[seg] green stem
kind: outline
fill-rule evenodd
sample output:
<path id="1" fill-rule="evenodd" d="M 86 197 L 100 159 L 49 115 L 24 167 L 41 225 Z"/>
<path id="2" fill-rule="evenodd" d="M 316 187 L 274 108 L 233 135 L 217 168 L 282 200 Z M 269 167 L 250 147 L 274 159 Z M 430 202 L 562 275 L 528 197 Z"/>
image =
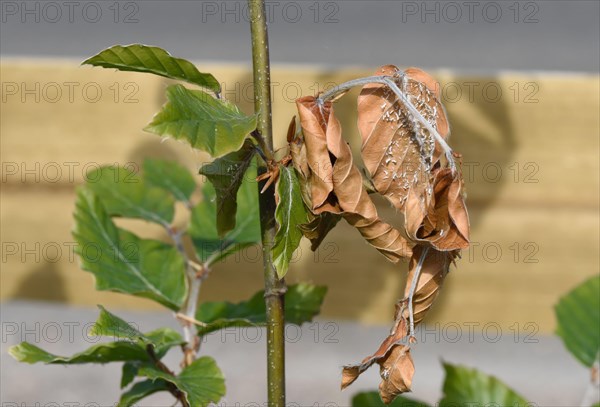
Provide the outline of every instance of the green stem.
<path id="1" fill-rule="evenodd" d="M 272 250 L 276 230 L 275 217 L 275 206 L 273 187 L 260 195 L 260 216 L 262 236 L 266 310 L 267 324 L 267 361 L 268 403 L 269 407 L 285 407 L 285 381 L 284 304 L 285 284 L 283 280 L 279 280 L 273 263 Z M 273 156 L 273 143 L 271 109 L 270 65 L 269 61 L 268 38 L 265 16 L 266 11 L 264 0 L 248 0 L 250 11 L 253 59 L 255 111 L 258 115 L 257 132 L 264 142 L 265 153 Z"/>

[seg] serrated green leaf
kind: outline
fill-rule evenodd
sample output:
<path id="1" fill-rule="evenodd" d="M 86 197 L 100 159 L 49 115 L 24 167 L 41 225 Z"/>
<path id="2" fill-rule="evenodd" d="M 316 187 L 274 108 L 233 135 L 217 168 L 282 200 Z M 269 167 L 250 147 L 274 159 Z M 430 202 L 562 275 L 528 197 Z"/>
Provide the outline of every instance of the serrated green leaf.
<path id="1" fill-rule="evenodd" d="M 289 168 L 284 166 L 280 166 L 280 173 L 276 188 L 277 192 L 276 198 L 277 204 L 275 215 L 278 226 L 273 248 L 273 260 L 279 278 L 283 278 L 287 273 L 294 251 L 298 248 L 303 235 L 299 226 L 307 222 L 308 218 L 308 211 L 304 205 L 300 186 L 298 178 L 294 168 Z"/>
<path id="2" fill-rule="evenodd" d="M 116 342 L 104 343 L 95 345 L 82 352 L 77 353 L 70 357 L 59 356 L 48 352 L 34 345 L 27 342 L 23 342 L 10 348 L 9 353 L 18 361 L 32 364 L 33 363 L 42 362 L 48 364 L 69 364 L 104 363 L 123 361 L 130 361 L 149 360 L 147 353 L 144 348 L 137 344 L 126 341 L 118 341 Z"/>
<path id="3" fill-rule="evenodd" d="M 559 300 L 555 307 L 555 311 L 558 323 L 557 333 L 562 339 L 568 350 L 580 361 L 586 366 L 591 367 L 600 354 L 600 275 L 596 275 L 581 284 Z"/>
<path id="4" fill-rule="evenodd" d="M 90 335 L 101 336 L 108 336 L 121 339 L 127 339 L 134 341 L 148 342 L 148 339 L 139 331 L 131 325 L 122 319 L 106 310 L 103 306 L 99 305 L 98 306 L 100 310 L 100 314 L 97 320 L 90 330 Z"/>
<path id="5" fill-rule="evenodd" d="M 217 230 L 215 219 L 217 215 L 216 194 L 213 186 L 209 183 L 203 184 L 203 200 L 192 209 L 189 231 L 195 251 L 199 259 L 208 266 L 223 259 L 236 251 L 261 242 L 257 184 L 255 180 L 256 174 L 256 164 L 254 159 L 244 176 L 244 180 L 238 191 L 237 198 L 236 227 L 224 236 L 220 237 Z"/>
<path id="6" fill-rule="evenodd" d="M 198 332 L 200 336 L 229 327 L 249 327 L 262 326 L 266 324 L 266 311 L 264 299 L 264 291 L 259 291 L 248 300 L 235 304 L 227 302 L 209 302 L 201 304 L 198 308 L 196 315 L 197 320 L 203 322 L 204 326 L 198 327 Z M 310 321 L 319 313 L 327 288 L 323 286 L 316 286 L 308 284 L 290 285 L 285 295 L 285 319 L 287 323 L 299 325 Z"/>
<path id="7" fill-rule="evenodd" d="M 228 232 L 234 229 L 236 224 L 237 202 L 237 194 L 256 151 L 254 145 L 250 140 L 246 140 L 240 150 L 228 154 L 216 160 L 209 164 L 202 166 L 199 172 L 207 177 L 212 184 L 216 192 L 216 217 L 217 229 L 219 236 L 223 236 Z"/>
<path id="8" fill-rule="evenodd" d="M 285 295 L 285 302 L 286 306 L 285 313 L 285 319 L 287 323 L 300 325 L 306 322 L 310 322 L 314 317 L 320 313 L 320 309 L 327 291 L 327 286 L 321 286 L 304 283 L 298 283 L 300 284 L 290 285 Z M 264 292 L 263 294 L 263 304 L 264 302 Z"/>
<path id="9" fill-rule="evenodd" d="M 159 113 L 155 115 L 152 121 L 144 130 L 162 136 L 169 136 L 179 140 L 185 140 L 193 147 L 209 153 L 213 157 L 217 158 L 240 149 L 246 138 L 256 127 L 256 116 L 244 116 L 234 104 L 224 100 L 216 99 L 204 92 L 197 90 L 190 90 L 180 85 L 172 85 L 167 88 L 167 102 Z"/>
<path id="10" fill-rule="evenodd" d="M 129 168 L 111 166 L 109 167 L 102 167 L 89 172 L 86 176 L 87 180 L 85 188 L 92 191 L 101 198 L 103 205 L 109 215 L 141 219 L 167 226 L 172 222 L 174 214 L 174 198 L 159 189 L 148 186 Z"/>
<path id="11" fill-rule="evenodd" d="M 147 338 L 150 343 L 152 343 L 155 349 L 155 353 L 159 359 L 163 357 L 167 352 L 170 349 L 174 347 L 178 347 L 185 342 L 179 333 L 169 328 L 160 328 L 149 332 L 145 333 L 145 338 Z"/>
<path id="12" fill-rule="evenodd" d="M 446 374 L 443 389 L 444 395 L 443 399 L 439 402 L 440 407 L 455 407 L 461 405 L 494 405 L 500 407 L 528 407 L 532 405 L 521 396 L 495 377 L 487 375 L 475 369 L 444 363 L 444 367 Z"/>
<path id="13" fill-rule="evenodd" d="M 206 73 L 202 73 L 189 61 L 171 56 L 168 52 L 160 48 L 138 44 L 125 45 L 127 46 L 116 45 L 102 51 L 96 55 L 84 61 L 81 65 L 86 65 L 98 66 L 106 68 L 112 68 L 123 71 L 150 73 L 168 78 L 186 81 L 206 88 L 218 93 L 220 92 L 220 84 L 212 74 Z"/>
<path id="14" fill-rule="evenodd" d="M 155 393 L 162 391 L 169 391 L 169 386 L 167 381 L 160 379 L 155 380 L 147 380 L 140 382 L 134 384 L 129 390 L 122 394 L 117 407 L 129 407 L 134 405 L 139 401 Z"/>
<path id="15" fill-rule="evenodd" d="M 126 387 L 136 378 L 139 367 L 139 364 L 132 362 L 125 362 L 122 367 L 122 374 L 120 384 L 121 389 Z"/>
<path id="16" fill-rule="evenodd" d="M 89 334 L 114 337 L 128 340 L 121 340 L 113 342 L 97 344 L 70 357 L 66 357 L 55 355 L 27 342 L 10 347 L 9 352 L 16 360 L 27 363 L 68 364 L 103 363 L 120 361 L 131 362 L 131 366 L 152 361 L 147 352 L 146 348 L 149 344 L 154 347 L 156 357 L 162 358 L 170 348 L 181 345 L 184 341 L 178 333 L 168 328 L 162 328 L 143 334 L 122 319 L 101 308 L 101 313 Z"/>
<path id="17" fill-rule="evenodd" d="M 372 391 L 368 392 L 362 392 L 355 395 L 352 399 L 352 407 L 422 407 L 429 407 L 429 405 L 425 403 L 415 400 L 410 399 L 402 396 L 397 396 L 392 403 L 386 405 L 381 399 L 379 393 L 376 391 Z"/>
<path id="18" fill-rule="evenodd" d="M 217 403 L 225 394 L 225 383 L 223 374 L 213 359 L 206 356 L 198 359 L 188 366 L 183 369 L 179 375 L 173 376 L 154 367 L 155 366 L 146 365 L 140 368 L 139 375 L 148 377 L 153 380 L 164 380 L 173 384 L 185 394 L 190 406 L 199 407 L 204 407 L 209 405 L 209 403 Z"/>
<path id="19" fill-rule="evenodd" d="M 191 206 L 189 200 L 196 187 L 196 184 L 192 175 L 187 169 L 176 162 L 156 159 L 146 159 L 144 162 L 144 178 L 145 184 L 154 187 L 160 188 L 169 192 L 173 195 L 176 200 L 186 203 L 189 206 Z"/>
<path id="20" fill-rule="evenodd" d="M 76 225 L 73 234 L 78 244 L 76 250 L 81 259 L 81 268 L 96 275 L 96 289 L 121 292 L 152 299 L 174 310 L 179 310 L 184 300 L 187 288 L 187 281 L 185 277 L 184 260 L 174 247 L 158 241 L 141 239 L 132 233 L 117 227 L 107 213 L 99 198 L 93 192 L 82 188 L 78 193 L 75 214 Z"/>

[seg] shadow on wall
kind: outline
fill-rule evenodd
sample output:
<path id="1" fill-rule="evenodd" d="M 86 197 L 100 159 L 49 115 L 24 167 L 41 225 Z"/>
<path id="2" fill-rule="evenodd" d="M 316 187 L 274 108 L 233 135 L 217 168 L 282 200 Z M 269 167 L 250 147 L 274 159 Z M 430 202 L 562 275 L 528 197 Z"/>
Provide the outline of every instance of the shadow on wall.
<path id="1" fill-rule="evenodd" d="M 59 271 L 57 263 L 45 262 L 37 267 L 21 282 L 15 291 L 14 297 L 22 299 L 41 301 L 64 302 L 68 302 L 68 297 L 65 288 L 65 283 L 64 278 Z"/>

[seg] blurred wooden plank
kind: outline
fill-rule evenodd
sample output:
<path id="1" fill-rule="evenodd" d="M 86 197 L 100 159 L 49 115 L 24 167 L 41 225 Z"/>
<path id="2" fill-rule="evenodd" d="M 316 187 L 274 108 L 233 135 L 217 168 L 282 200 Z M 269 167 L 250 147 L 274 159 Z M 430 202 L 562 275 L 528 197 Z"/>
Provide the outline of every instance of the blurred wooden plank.
<path id="1" fill-rule="evenodd" d="M 507 208 L 496 204 L 478 215 L 479 223 L 473 231 L 473 247 L 467 251 L 447 279 L 446 285 L 429 321 L 443 323 L 496 323 L 505 329 L 513 324 L 537 323 L 541 332 L 550 333 L 554 327 L 552 306 L 565 291 L 599 270 L 598 249 L 598 212 L 591 210 L 582 210 L 543 208 Z M 138 308 L 156 307 L 152 302 L 123 295 L 94 291 L 92 275 L 79 270 L 76 258 L 70 256 L 72 219 L 71 214 L 75 198 L 72 192 L 48 194 L 44 191 L 20 191 L 2 195 L 2 264 L 0 297 L 4 300 L 12 298 L 41 298 L 90 305 L 101 303 Z M 391 317 L 394 304 L 401 291 L 406 265 L 392 266 L 361 239 L 360 235 L 342 222 L 317 253 L 312 253 L 304 243 L 291 268 L 288 281 L 309 281 L 330 286 L 322 315 L 327 318 L 357 319 L 370 323 L 387 323 Z M 248 248 L 217 268 L 203 287 L 202 300 L 230 299 L 239 301 L 261 288 L 260 254 L 258 248 Z M 127 224 L 144 236 L 163 237 L 157 230 L 139 222 Z M 382 215 L 390 220 L 394 215 L 393 210 L 383 210 Z M 62 255 L 57 259 L 57 247 Z"/>
<path id="2" fill-rule="evenodd" d="M 599 269 L 599 179 L 599 77 L 587 75 L 543 75 L 507 73 L 496 77 L 465 77 L 446 72 L 438 72 L 453 130 L 451 143 L 464 157 L 474 244 L 452 272 L 430 322 L 451 323 L 496 322 L 506 329 L 515 323 L 536 322 L 541 332 L 552 332 L 554 325 L 552 306 L 560 295 Z M 0 212 L 2 249 L 1 300 L 20 297 L 58 300 L 81 304 L 111 303 L 116 306 L 155 307 L 150 301 L 94 291 L 92 274 L 80 271 L 75 258 L 69 258 L 75 186 L 82 181 L 83 169 L 106 163 L 140 163 L 145 156 L 159 156 L 179 160 L 193 170 L 208 158 L 181 143 L 166 141 L 140 131 L 164 101 L 164 88 L 169 81 L 147 75 L 123 73 L 77 66 L 76 62 L 3 61 L 3 97 L 0 115 L 2 192 Z M 354 230 L 342 223 L 315 255 L 304 244 L 288 280 L 310 280 L 331 287 L 324 308 L 324 317 L 357 319 L 372 323 L 388 323 L 401 288 L 405 265 L 395 267 L 364 243 Z M 276 144 L 282 147 L 289 119 L 295 114 L 294 99 L 303 94 L 312 94 L 333 84 L 371 73 L 354 69 L 332 72 L 275 67 L 273 85 Z M 241 300 L 262 286 L 259 253 L 252 247 L 219 267 L 203 287 L 202 298 Z M 248 112 L 252 110 L 251 75 L 243 66 L 202 66 L 226 83 L 224 95 Z M 335 106 L 347 136 L 356 152 L 355 101 L 350 95 Z M 77 84 L 72 101 L 66 93 L 52 103 L 54 82 L 65 92 L 69 82 Z M 160 236 L 156 230 L 139 222 L 127 223 L 146 236 Z M 80 92 L 86 85 L 89 92 L 101 88 L 103 96 L 94 103 L 92 92 L 85 96 Z M 395 222 L 398 218 L 392 210 L 382 209 L 383 216 Z M 124 103 L 127 93 L 136 90 L 136 103 Z M 493 262 L 497 247 L 503 251 L 501 257 Z M 498 88 L 503 94 L 498 98 L 492 92 Z M 63 254 L 56 260 L 57 246 Z"/>
<path id="3" fill-rule="evenodd" d="M 509 203 L 536 204 L 543 200 L 546 205 L 581 205 L 592 208 L 598 205 L 599 164 L 597 157 L 600 127 L 599 77 L 590 75 L 544 75 L 506 74 L 495 77 L 467 77 L 440 72 L 441 87 L 453 129 L 451 144 L 463 154 L 469 195 L 473 203 L 487 205 L 492 200 L 501 199 Z M 164 88 L 170 81 L 148 75 L 77 66 L 75 62 L 35 64 L 29 61 L 3 62 L 3 99 L 0 125 L 4 181 L 11 183 L 35 183 L 35 175 L 23 174 L 23 170 L 37 171 L 39 183 L 52 185 L 58 170 L 63 173 L 55 183 L 69 183 L 71 167 L 78 182 L 84 170 L 101 163 L 139 162 L 146 154 L 176 157 L 192 167 L 201 164 L 208 157 L 174 141 L 161 142 L 159 137 L 146 134 L 141 130 L 164 101 Z M 351 70 L 324 72 L 283 68 L 273 70 L 274 122 L 276 145 L 283 146 L 288 123 L 295 112 L 294 98 L 304 94 L 313 94 L 342 81 L 370 74 L 365 71 Z M 225 97 L 238 104 L 247 112 L 252 111 L 252 88 L 250 72 L 241 66 L 203 66 L 214 73 L 223 84 Z M 355 100 L 349 96 L 335 105 L 348 139 L 356 141 Z M 62 90 L 62 96 L 52 103 L 55 85 Z M 95 89 L 100 89 L 102 96 L 95 101 Z M 71 103 L 67 83 L 74 89 Z"/>

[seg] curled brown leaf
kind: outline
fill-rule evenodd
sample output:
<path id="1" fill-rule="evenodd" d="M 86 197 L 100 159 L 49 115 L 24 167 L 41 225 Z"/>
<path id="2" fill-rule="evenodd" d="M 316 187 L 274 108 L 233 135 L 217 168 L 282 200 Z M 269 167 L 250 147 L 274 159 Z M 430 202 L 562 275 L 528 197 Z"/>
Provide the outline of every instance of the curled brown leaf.
<path id="1" fill-rule="evenodd" d="M 343 367 L 341 388 L 344 389 L 351 384 L 366 370 L 375 363 L 377 363 L 385 358 L 396 345 L 398 345 L 407 334 L 406 320 L 399 318 L 393 328 L 390 334 L 380 345 L 375 353 L 363 359 L 360 363 L 353 365 L 348 365 Z M 396 313 L 399 315 L 401 311 L 399 304 L 396 309 Z"/>
<path id="2" fill-rule="evenodd" d="M 437 170 L 434 174 L 433 195 L 432 201 L 424 215 L 417 211 L 409 212 L 413 207 L 407 208 L 408 212 L 406 226 L 409 237 L 415 241 L 429 243 L 436 249 L 442 251 L 453 251 L 459 249 L 466 249 L 469 245 L 469 220 L 463 194 L 463 181 L 459 172 L 453 173 L 449 168 Z"/>
<path id="3" fill-rule="evenodd" d="M 432 306 L 440 291 L 445 278 L 449 271 L 449 267 L 458 254 L 458 251 L 447 252 L 439 251 L 425 244 L 418 244 L 413 249 L 413 255 L 409 263 L 409 272 L 405 289 L 404 298 L 408 298 L 410 289 L 410 285 L 415 275 L 418 265 L 421 259 L 421 264 L 420 273 L 413 298 L 413 313 L 415 326 L 424 320 L 423 319 Z M 401 318 L 405 320 L 409 318 L 406 306 L 402 310 Z"/>
<path id="4" fill-rule="evenodd" d="M 354 164 L 350 148 L 343 138 L 340 124 L 335 116 L 333 107 L 331 102 L 320 103 L 315 97 L 303 97 L 297 101 L 305 148 L 305 157 L 301 146 L 297 145 L 291 149 L 297 153 L 291 153 L 296 168 L 307 169 L 309 174 L 306 179 L 312 212 L 317 215 L 325 212 L 342 215 L 352 226 L 356 227 L 365 239 L 391 261 L 396 262 L 401 258 L 410 256 L 411 252 L 408 243 L 401 233 L 380 219 L 375 206 L 364 187 L 361 173 Z M 306 164 L 302 161 L 306 158 Z"/>
<path id="5" fill-rule="evenodd" d="M 420 205 L 419 210 L 423 212 L 428 205 L 432 190 L 431 186 L 433 181 L 431 170 L 441 154 L 433 136 L 415 120 L 393 91 L 383 84 L 375 83 L 364 86 L 358 99 L 358 126 L 362 139 L 362 157 L 376 190 L 385 197 L 399 210 L 404 210 L 409 195 L 417 199 Z M 393 65 L 387 65 L 379 69 L 375 74 L 390 76 L 424 118 L 445 138 L 449 136 L 449 127 L 445 111 L 439 100 L 439 86 L 435 80 L 424 72 L 416 68 L 410 68 L 403 72 Z"/>
<path id="6" fill-rule="evenodd" d="M 380 366 L 380 375 L 382 380 L 379 386 L 379 392 L 383 402 L 388 405 L 393 401 L 395 397 L 402 393 L 411 391 L 412 380 L 415 370 L 414 364 L 410 354 L 410 350 L 408 346 L 398 344 L 392 347 L 392 349 L 378 362 Z"/>

